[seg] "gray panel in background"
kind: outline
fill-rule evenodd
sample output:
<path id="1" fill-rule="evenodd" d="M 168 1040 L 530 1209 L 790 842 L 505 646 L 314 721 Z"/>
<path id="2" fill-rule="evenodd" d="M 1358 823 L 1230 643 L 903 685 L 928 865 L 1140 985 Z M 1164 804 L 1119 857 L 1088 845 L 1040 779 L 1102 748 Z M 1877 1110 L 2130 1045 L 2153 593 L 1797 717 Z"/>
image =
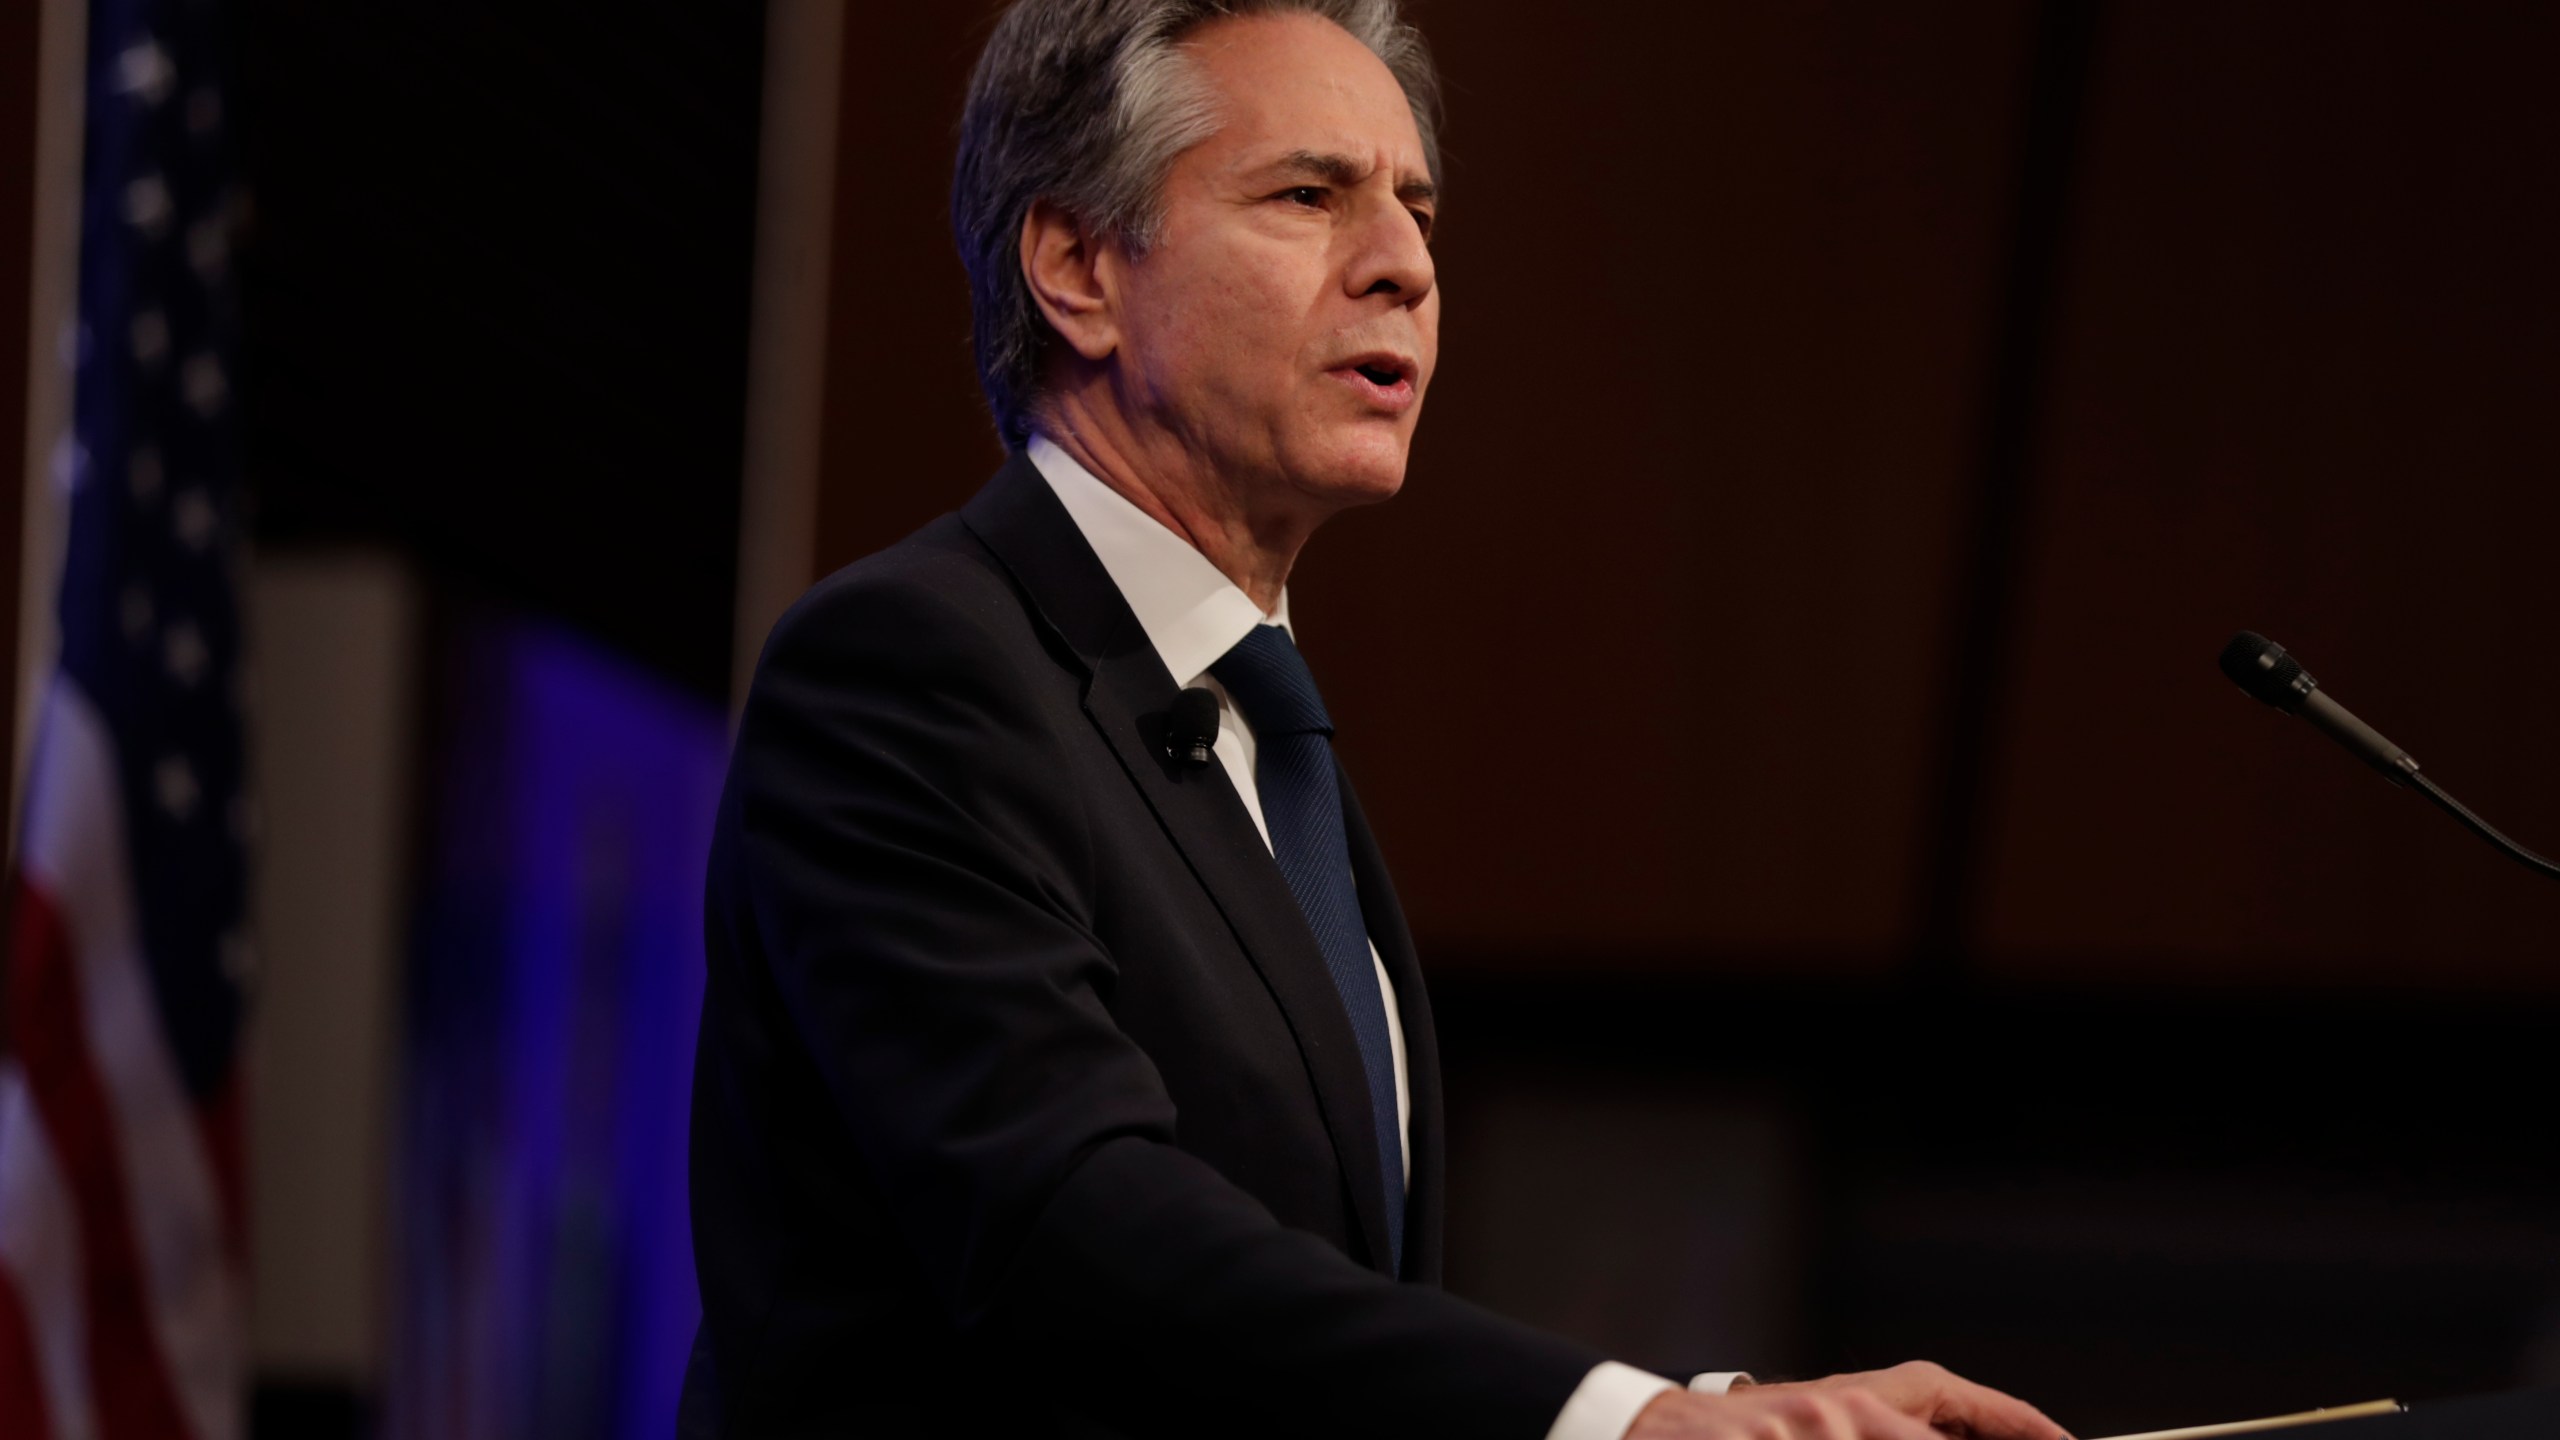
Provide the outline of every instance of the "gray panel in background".
<path id="1" fill-rule="evenodd" d="M 404 927 L 420 600 L 401 562 L 381 552 L 268 553 L 253 559 L 247 592 L 253 782 L 261 817 L 255 851 L 254 905 L 261 961 L 250 1034 L 250 1174 L 254 1261 L 251 1354 L 257 1373 L 370 1387 L 382 1364 L 387 1184 L 396 1052 L 395 1011 Z"/>

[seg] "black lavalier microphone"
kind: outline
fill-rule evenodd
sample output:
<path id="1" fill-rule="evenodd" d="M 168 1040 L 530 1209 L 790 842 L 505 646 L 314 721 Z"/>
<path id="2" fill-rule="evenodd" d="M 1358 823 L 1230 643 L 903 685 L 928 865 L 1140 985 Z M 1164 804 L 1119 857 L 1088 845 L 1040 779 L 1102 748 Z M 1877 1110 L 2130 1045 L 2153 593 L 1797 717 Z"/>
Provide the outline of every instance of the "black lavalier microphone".
<path id="1" fill-rule="evenodd" d="M 2225 646 L 2219 661 L 2222 672 L 2249 695 L 2288 713 L 2300 715 L 2395 783 L 2417 790 L 2456 821 L 2515 860 L 2544 875 L 2560 878 L 2560 866 L 2510 840 L 2420 773 L 2419 762 L 2321 691 L 2316 680 L 2281 646 L 2256 633 L 2242 631 Z"/>
<path id="2" fill-rule="evenodd" d="M 1212 760 L 1214 745 L 1220 733 L 1220 709 L 1216 694 L 1204 687 L 1193 687 L 1180 692 L 1168 719 L 1166 731 L 1166 745 L 1169 756 L 1178 763 L 1191 767 L 1205 766 Z"/>

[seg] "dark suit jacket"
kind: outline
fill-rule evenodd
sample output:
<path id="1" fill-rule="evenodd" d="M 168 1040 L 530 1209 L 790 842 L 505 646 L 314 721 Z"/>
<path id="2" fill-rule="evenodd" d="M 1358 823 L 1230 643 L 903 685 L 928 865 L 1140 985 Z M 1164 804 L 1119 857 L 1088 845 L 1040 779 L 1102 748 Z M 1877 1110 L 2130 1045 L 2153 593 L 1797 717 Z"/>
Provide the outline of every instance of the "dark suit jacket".
<path id="1" fill-rule="evenodd" d="M 1159 743 L 1177 685 L 1060 502 L 1020 454 L 965 509 L 821 582 L 779 622 L 764 651 L 741 722 L 709 863 L 707 986 L 693 1112 L 691 1195 L 705 1318 L 682 1413 L 688 1435 L 1190 1435 L 1540 1437 L 1598 1355 L 1441 1292 L 1443 1132 L 1431 1014 L 1411 942 L 1373 838 L 1347 786 L 1343 797 L 1366 922 L 1399 996 L 1410 1061 L 1412 1170 L 1403 1283 L 1385 1274 L 1385 1193 L 1358 1048 L 1311 932 L 1221 766 L 1177 768 Z"/>

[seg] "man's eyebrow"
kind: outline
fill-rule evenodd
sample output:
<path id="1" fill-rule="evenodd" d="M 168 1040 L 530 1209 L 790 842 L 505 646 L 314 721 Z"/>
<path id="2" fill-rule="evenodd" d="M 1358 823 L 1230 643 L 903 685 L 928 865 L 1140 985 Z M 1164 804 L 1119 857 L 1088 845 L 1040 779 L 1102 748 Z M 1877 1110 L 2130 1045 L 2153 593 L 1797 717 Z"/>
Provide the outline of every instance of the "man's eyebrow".
<path id="1" fill-rule="evenodd" d="M 1346 155 L 1299 150 L 1288 153 L 1264 167 L 1261 173 L 1306 176 L 1334 185 L 1347 187 L 1358 183 L 1363 173 L 1359 163 Z M 1398 185 L 1396 192 L 1399 198 L 1409 203 L 1433 204 L 1438 198 L 1437 186 L 1426 179 L 1413 179 Z"/>

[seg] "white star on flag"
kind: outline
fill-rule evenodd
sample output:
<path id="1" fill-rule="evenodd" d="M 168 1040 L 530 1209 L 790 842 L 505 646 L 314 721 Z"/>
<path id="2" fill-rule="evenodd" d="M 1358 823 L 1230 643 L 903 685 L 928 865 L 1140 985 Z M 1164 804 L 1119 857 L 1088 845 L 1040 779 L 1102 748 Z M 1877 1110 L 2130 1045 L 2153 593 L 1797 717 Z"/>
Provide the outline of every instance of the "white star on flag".
<path id="1" fill-rule="evenodd" d="M 197 414 L 208 418 L 221 408 L 227 396 L 227 379 L 218 358 L 210 353 L 198 353 L 185 362 L 182 377 L 182 384 L 186 402 Z"/>
<path id="2" fill-rule="evenodd" d="M 170 343 L 169 328 L 164 315 L 159 310 L 146 310 L 137 315 L 132 323 L 130 337 L 135 358 L 146 366 L 153 366 L 167 355 Z"/>
<path id="3" fill-rule="evenodd" d="M 210 662 L 210 653 L 198 628 L 191 623 L 181 621 L 171 626 L 164 642 L 164 661 L 171 676 L 182 685 L 191 687 L 201 680 Z"/>
<path id="4" fill-rule="evenodd" d="M 215 536 L 219 519 L 209 498 L 202 489 L 190 488 L 180 494 L 176 502 L 174 522 L 176 535 L 190 550 L 203 551 Z"/>
<path id="5" fill-rule="evenodd" d="M 191 223 L 187 233 L 187 246 L 190 265 L 202 276 L 208 279 L 219 277 L 227 264 L 230 248 L 223 219 L 218 215 L 209 215 Z"/>
<path id="6" fill-rule="evenodd" d="M 144 175 L 130 182 L 124 192 L 124 215 L 127 220 L 154 239 L 164 232 L 172 214 L 172 201 L 165 182 L 158 175 Z"/>
<path id="7" fill-rule="evenodd" d="M 175 83 L 174 69 L 166 54 L 155 41 L 147 39 L 126 49 L 119 55 L 117 65 L 117 86 L 119 93 L 138 96 L 155 107 L 166 98 Z"/>

